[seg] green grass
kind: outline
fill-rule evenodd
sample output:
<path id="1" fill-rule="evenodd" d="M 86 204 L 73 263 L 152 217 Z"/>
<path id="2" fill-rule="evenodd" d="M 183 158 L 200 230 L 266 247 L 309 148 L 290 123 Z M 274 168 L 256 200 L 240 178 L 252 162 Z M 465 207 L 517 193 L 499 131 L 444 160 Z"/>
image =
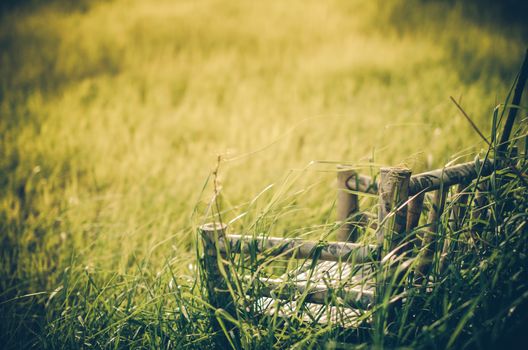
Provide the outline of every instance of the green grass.
<path id="1" fill-rule="evenodd" d="M 284 235 L 332 238 L 335 166 L 338 161 L 353 164 L 368 172 L 382 165 L 408 165 L 415 172 L 441 166 L 453 159 L 470 159 L 488 149 L 448 99 L 455 96 L 485 134 L 491 135 L 493 108 L 505 99 L 524 51 L 523 28 L 486 17 L 472 18 L 461 5 L 432 2 L 291 1 L 251 2 L 100 1 L 75 7 L 59 1 L 15 8 L 0 16 L 0 331 L 6 347 L 182 347 L 204 347 L 211 343 L 208 325 L 209 315 L 197 277 L 196 227 L 211 215 L 209 208 L 214 194 L 212 173 L 218 168 L 217 189 L 223 219 L 234 220 L 233 227 Z M 526 243 L 513 235 L 510 243 L 487 250 L 452 256 L 456 259 L 480 263 L 466 275 L 447 274 L 432 302 L 431 313 L 420 315 L 409 329 L 387 336 L 388 343 L 435 345 L 437 337 L 443 347 L 453 332 L 455 344 L 476 339 L 486 344 L 478 329 L 490 329 L 474 320 L 507 320 L 501 310 L 478 309 L 480 304 L 495 303 L 494 297 L 471 289 L 477 285 L 504 290 L 525 257 L 506 254 L 516 247 L 526 253 Z M 318 328 L 299 326 L 277 337 L 269 323 L 250 324 L 245 318 L 247 347 L 292 345 L 301 340 L 315 341 Z M 523 186 L 498 187 L 495 197 L 503 190 L 519 200 L 518 213 L 524 215 Z M 496 231 L 509 211 L 498 208 L 493 225 L 485 226 Z M 476 301 L 458 312 L 470 319 L 446 317 L 467 301 Z M 333 330 L 322 337 L 329 341 L 339 338 Z M 513 304 L 515 290 L 504 299 Z"/>

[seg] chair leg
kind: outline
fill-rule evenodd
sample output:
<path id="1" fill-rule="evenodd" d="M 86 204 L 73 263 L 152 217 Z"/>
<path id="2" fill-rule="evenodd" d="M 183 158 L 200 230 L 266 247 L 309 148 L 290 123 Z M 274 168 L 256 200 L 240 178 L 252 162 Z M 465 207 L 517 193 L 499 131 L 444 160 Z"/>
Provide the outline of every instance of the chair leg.
<path id="1" fill-rule="evenodd" d="M 229 271 L 222 264 L 217 245 L 219 237 L 225 238 L 225 233 L 228 225 L 217 223 L 204 224 L 199 228 L 199 232 L 204 250 L 204 255 L 202 261 L 202 265 L 205 276 L 206 286 L 209 303 L 215 310 L 210 317 L 210 321 L 215 334 L 214 339 L 218 348 L 230 348 L 239 344 L 239 335 L 233 324 L 229 324 L 223 328 L 220 319 L 220 315 L 216 312 L 223 310 L 228 313 L 231 317 L 236 318 L 236 306 L 231 294 L 228 289 Z M 230 335 L 224 334 L 224 328 Z"/>
<path id="2" fill-rule="evenodd" d="M 403 243 L 406 237 L 405 237 L 407 222 L 407 205 L 402 205 L 409 199 L 408 190 L 411 171 L 405 168 L 382 168 L 380 173 L 381 181 L 379 191 L 379 199 L 378 226 L 377 236 L 378 244 L 383 245 L 383 256 L 391 251 Z"/>
<path id="3" fill-rule="evenodd" d="M 439 220 L 444 209 L 447 193 L 450 188 L 444 188 L 434 192 L 433 204 L 428 219 L 428 228 L 424 234 L 422 241 L 422 246 L 423 252 L 418 267 L 418 278 L 421 280 L 429 273 L 433 262 L 433 257 L 435 250 L 433 246 L 436 242 L 435 242 L 438 232 Z"/>
<path id="4" fill-rule="evenodd" d="M 461 229 L 463 224 L 463 220 L 466 214 L 467 208 L 467 204 L 469 196 L 469 192 L 467 192 L 467 188 L 469 185 L 469 183 L 462 183 L 457 186 L 456 193 L 457 191 L 456 198 L 456 202 L 453 204 L 450 216 L 450 226 L 452 231 L 456 232 Z"/>
<path id="5" fill-rule="evenodd" d="M 337 220 L 343 223 L 342 224 L 337 233 L 337 241 L 346 241 L 353 242 L 357 241 L 358 237 L 357 227 L 349 222 L 346 222 L 359 212 L 359 202 L 357 194 L 349 193 L 348 181 L 357 177 L 357 172 L 349 170 L 347 171 L 338 171 L 337 176 L 337 189 L 338 189 L 336 206 L 337 212 Z"/>
<path id="6" fill-rule="evenodd" d="M 423 205 L 425 194 L 421 193 L 416 195 L 409 201 L 406 228 L 407 233 L 412 235 L 412 237 L 409 237 L 409 241 L 413 244 L 408 248 L 411 249 L 419 247 L 418 241 L 415 232 L 413 232 L 418 225 L 421 215 L 423 209 Z"/>
<path id="7" fill-rule="evenodd" d="M 400 308 L 401 300 L 391 302 L 392 296 L 401 294 L 404 290 L 402 280 L 403 276 L 401 254 L 408 248 L 405 242 L 405 237 L 407 222 L 407 207 L 405 203 L 408 199 L 408 190 L 411 171 L 405 168 L 381 168 L 381 181 L 379 189 L 379 202 L 377 239 L 381 250 L 380 255 L 381 261 L 376 284 L 376 297 L 379 308 L 375 315 L 375 319 L 381 329 L 391 326 L 395 317 L 395 312 Z"/>
<path id="8" fill-rule="evenodd" d="M 486 219 L 487 213 L 486 205 L 488 204 L 487 191 L 489 183 L 486 181 L 484 181 L 479 184 L 475 195 L 474 202 L 471 214 L 471 220 L 473 223 L 470 230 L 471 235 L 470 239 L 474 240 L 478 238 L 478 237 L 482 231 L 483 225 L 480 221 Z"/>

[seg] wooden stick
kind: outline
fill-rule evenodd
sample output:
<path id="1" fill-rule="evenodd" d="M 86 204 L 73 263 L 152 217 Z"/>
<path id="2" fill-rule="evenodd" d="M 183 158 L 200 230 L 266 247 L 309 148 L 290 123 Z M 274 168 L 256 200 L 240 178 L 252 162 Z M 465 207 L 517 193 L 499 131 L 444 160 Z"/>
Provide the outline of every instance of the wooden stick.
<path id="1" fill-rule="evenodd" d="M 447 186 L 441 190 L 437 190 L 434 194 L 433 203 L 428 219 L 428 228 L 425 233 L 422 242 L 422 248 L 424 251 L 418 266 L 418 275 L 423 278 L 430 270 L 433 256 L 435 251 L 433 246 L 437 233 L 440 218 L 445 206 L 446 196 L 449 189 Z"/>
<path id="2" fill-rule="evenodd" d="M 484 181 L 479 184 L 475 196 L 471 214 L 471 218 L 472 224 L 470 232 L 471 232 L 471 239 L 477 237 L 481 230 L 483 225 L 478 221 L 485 219 L 488 211 L 484 208 L 488 203 L 488 199 L 486 195 L 485 190 L 489 187 L 488 181 Z"/>
<path id="3" fill-rule="evenodd" d="M 324 304 L 328 303 L 329 299 L 333 296 L 341 298 L 347 304 L 356 307 L 365 309 L 372 305 L 374 298 L 374 291 L 365 287 L 358 286 L 356 287 L 330 287 L 323 283 L 312 284 L 305 282 L 301 282 L 289 281 L 281 279 L 265 279 L 261 278 L 260 281 L 265 286 L 261 289 L 263 296 L 288 300 L 294 300 L 296 296 L 305 295 L 306 297 L 304 300 L 311 303 Z"/>
<path id="4" fill-rule="evenodd" d="M 427 190 L 427 192 L 440 189 L 442 187 L 447 187 L 458 184 L 467 183 L 475 179 L 479 174 L 480 167 L 477 166 L 475 161 L 470 162 L 427 172 L 416 175 L 411 177 L 409 187 L 409 195 L 413 195 Z M 482 169 L 480 173 L 481 176 L 486 176 L 491 174 L 493 170 L 493 160 L 488 160 L 485 162 L 480 162 Z"/>
<path id="5" fill-rule="evenodd" d="M 463 223 L 462 222 L 465 216 L 467 209 L 467 205 L 469 194 L 466 190 L 470 183 L 462 183 L 457 186 L 455 202 L 453 203 L 450 216 L 450 226 L 452 231 L 455 232 L 461 229 Z"/>
<path id="6" fill-rule="evenodd" d="M 354 179 L 357 179 L 357 172 L 350 170 L 348 171 L 338 171 L 337 176 L 337 186 L 338 190 L 336 207 L 337 215 L 337 221 L 343 223 L 337 232 L 337 237 L 338 241 L 346 241 L 355 242 L 358 238 L 357 227 L 350 221 L 359 210 L 359 203 L 357 194 L 349 193 L 348 181 L 354 182 Z"/>
<path id="7" fill-rule="evenodd" d="M 218 256 L 217 244 L 220 240 L 225 239 L 227 225 L 219 223 L 208 223 L 199 228 L 200 238 L 201 236 L 204 249 L 203 264 L 205 274 L 206 286 L 210 305 L 216 309 L 223 309 L 228 312 L 231 316 L 236 317 L 236 310 L 234 301 L 228 290 L 226 279 L 229 279 L 229 271 L 221 265 L 221 256 Z M 215 344 L 221 348 L 226 348 L 230 346 L 228 339 L 224 336 L 223 329 L 214 313 L 210 316 L 210 320 L 215 336 Z M 224 272 L 225 276 L 222 273 L 221 268 Z M 228 327 L 232 329 L 233 325 Z"/>
<path id="8" fill-rule="evenodd" d="M 419 222 L 422 212 L 425 193 L 421 193 L 416 195 L 409 203 L 408 206 L 408 210 L 406 226 L 406 230 L 410 235 L 417 226 Z M 416 239 L 416 235 L 415 232 L 410 240 L 413 244 L 414 248 L 418 246 Z"/>
<path id="9" fill-rule="evenodd" d="M 380 173 L 381 181 L 379 189 L 379 200 L 378 225 L 377 236 L 378 244 L 382 246 L 382 256 L 389 252 L 397 246 L 404 240 L 405 236 L 407 217 L 407 206 L 401 206 L 408 198 L 409 193 L 408 191 L 411 172 L 409 169 L 396 167 L 390 168 L 382 168 Z M 392 213 L 393 209 L 397 211 Z"/>
<path id="10" fill-rule="evenodd" d="M 379 203 L 378 216 L 378 225 L 377 235 L 378 243 L 381 247 L 381 251 L 380 256 L 382 260 L 376 278 L 376 289 L 375 293 L 376 303 L 382 306 L 374 315 L 375 322 L 393 322 L 396 310 L 399 309 L 400 301 L 393 303 L 389 302 L 394 294 L 401 294 L 404 290 L 404 285 L 401 280 L 403 276 L 401 266 L 400 252 L 406 249 L 406 247 L 399 247 L 405 238 L 407 219 L 407 205 L 403 204 L 408 200 L 409 192 L 409 182 L 411 175 L 411 171 L 406 168 L 393 167 L 380 169 Z M 394 250 L 395 246 L 399 249 Z M 398 265 L 393 264 L 396 261 Z"/>
<path id="11" fill-rule="evenodd" d="M 347 179 L 347 186 L 349 190 L 354 191 L 371 194 L 378 195 L 378 185 L 370 176 L 359 174 L 355 176 Z"/>
<path id="12" fill-rule="evenodd" d="M 467 204 L 469 197 L 469 192 L 467 192 L 468 183 L 464 183 L 457 185 L 456 193 L 453 197 L 451 208 L 449 215 L 449 220 L 450 232 L 446 232 L 447 236 L 444 241 L 440 259 L 440 271 L 444 271 L 446 264 L 446 260 L 450 245 L 457 241 L 463 226 L 463 221 L 467 211 Z"/>
<path id="13" fill-rule="evenodd" d="M 294 256 L 298 259 L 307 259 L 316 258 L 323 261 L 352 261 L 356 263 L 360 263 L 372 261 L 376 258 L 377 246 L 346 242 L 330 242 L 312 241 L 290 238 L 268 237 L 253 237 L 249 235 L 236 235 L 232 234 L 218 240 L 218 249 L 224 254 L 229 248 L 233 254 L 248 253 L 252 251 L 259 253 L 264 253 L 275 256 L 280 255 L 286 257 Z"/>

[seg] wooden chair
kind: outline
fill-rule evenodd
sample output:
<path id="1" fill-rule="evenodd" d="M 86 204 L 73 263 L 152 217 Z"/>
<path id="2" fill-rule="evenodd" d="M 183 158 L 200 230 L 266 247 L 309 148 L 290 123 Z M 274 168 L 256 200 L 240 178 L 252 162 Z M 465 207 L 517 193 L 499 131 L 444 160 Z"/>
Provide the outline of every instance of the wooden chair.
<path id="1" fill-rule="evenodd" d="M 442 266 L 432 266 L 433 261 L 441 265 L 443 252 L 449 243 L 436 237 L 440 217 L 448 218 L 451 227 L 455 233 L 467 215 L 485 215 L 484 203 L 473 196 L 475 189 L 482 188 L 483 179 L 494 171 L 495 166 L 492 160 L 476 161 L 413 175 L 409 169 L 399 167 L 381 168 L 378 181 L 349 170 L 337 171 L 337 219 L 340 224 L 337 234 L 339 242 L 314 241 L 291 238 L 267 237 L 239 234 L 227 234 L 225 225 L 217 223 L 203 225 L 199 230 L 204 252 L 202 263 L 210 305 L 224 314 L 225 319 L 236 318 L 236 298 L 245 298 L 243 284 L 254 286 L 251 291 L 259 295 L 258 300 L 249 306 L 256 313 L 288 318 L 297 315 L 301 309 L 307 310 L 301 317 L 304 322 L 330 323 L 343 327 L 358 327 L 373 321 L 373 313 L 365 312 L 380 305 L 395 307 L 404 300 L 405 290 L 400 282 L 404 279 L 413 283 L 427 285 L 430 270 Z M 267 268 L 258 266 L 258 255 L 283 259 L 290 268 L 279 277 L 270 277 L 261 272 Z M 359 197 L 362 193 L 378 194 L 377 220 L 360 210 Z M 362 226 L 375 229 L 376 244 L 357 243 Z M 246 263 L 252 266 L 242 278 L 232 269 Z M 226 330 L 219 316 L 212 319 L 214 327 Z M 425 211 L 424 200 L 429 193 L 433 194 L 430 209 Z M 428 212 L 427 222 L 420 224 L 420 218 L 424 212 Z M 233 256 L 243 257 L 235 264 Z M 449 196 L 449 210 L 444 213 Z M 440 254 L 440 259 L 433 259 L 434 254 Z"/>

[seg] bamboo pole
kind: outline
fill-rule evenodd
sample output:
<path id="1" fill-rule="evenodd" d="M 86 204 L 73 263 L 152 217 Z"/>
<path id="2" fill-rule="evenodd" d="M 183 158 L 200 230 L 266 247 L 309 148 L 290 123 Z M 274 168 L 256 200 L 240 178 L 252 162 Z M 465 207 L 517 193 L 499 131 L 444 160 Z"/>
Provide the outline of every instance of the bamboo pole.
<path id="1" fill-rule="evenodd" d="M 210 321 L 215 335 L 215 344 L 220 348 L 226 348 L 230 346 L 230 342 L 225 335 L 222 326 L 219 321 L 216 314 L 221 309 L 225 310 L 231 317 L 236 317 L 236 310 L 235 303 L 228 289 L 229 270 L 224 268 L 217 244 L 220 240 L 225 239 L 227 227 L 227 225 L 220 223 L 209 223 L 201 226 L 199 230 L 202 241 L 204 250 L 203 263 L 207 292 L 210 305 L 216 310 L 210 317 Z M 227 329 L 234 341 L 238 341 L 237 336 L 233 330 L 234 326 L 229 324 Z"/>
<path id="2" fill-rule="evenodd" d="M 478 176 L 480 170 L 480 176 L 485 176 L 490 175 L 493 171 L 493 160 L 485 160 L 477 163 L 473 161 L 440 169 L 438 169 L 412 176 L 410 180 L 409 189 L 409 194 L 412 195 L 425 191 L 427 192 L 458 184 L 470 182 Z M 481 163 L 482 169 L 481 169 L 476 165 Z"/>
<path id="3" fill-rule="evenodd" d="M 393 167 L 380 169 L 379 201 L 377 238 L 380 249 L 381 262 L 376 279 L 376 288 L 375 293 L 376 303 L 381 306 L 374 314 L 375 322 L 383 324 L 391 323 L 400 305 L 400 301 L 391 302 L 392 296 L 402 293 L 404 289 L 402 281 L 404 264 L 398 255 L 404 247 L 399 247 L 405 238 L 407 219 L 407 205 L 403 204 L 408 200 L 409 192 L 409 182 L 412 172 L 406 168 Z"/>
<path id="4" fill-rule="evenodd" d="M 261 291 L 264 296 L 288 300 L 293 300 L 298 296 L 305 296 L 304 301 L 319 304 L 326 304 L 333 297 L 339 297 L 344 303 L 357 308 L 365 309 L 372 305 L 374 301 L 374 290 L 362 286 L 352 287 L 333 287 L 323 283 L 312 284 L 305 282 L 299 282 L 289 281 L 278 278 L 274 279 L 270 278 L 268 279 L 260 279 L 260 282 L 264 285 Z"/>
<path id="5" fill-rule="evenodd" d="M 456 194 L 455 201 L 452 206 L 451 210 L 450 219 L 450 226 L 452 231 L 455 232 L 461 229 L 463 223 L 462 222 L 465 216 L 467 209 L 467 205 L 469 194 L 466 190 L 470 183 L 466 182 L 458 185 L 456 190 Z"/>
<path id="6" fill-rule="evenodd" d="M 382 168 L 380 173 L 381 181 L 379 189 L 379 204 L 377 240 L 379 245 L 383 246 L 382 251 L 382 256 L 389 252 L 397 246 L 401 244 L 405 238 L 407 218 L 407 206 L 402 204 L 408 199 L 409 193 L 409 183 L 411 172 L 409 169 L 396 167 L 390 168 Z"/>
<path id="7" fill-rule="evenodd" d="M 357 241 L 358 237 L 357 227 L 351 221 L 358 212 L 359 210 L 359 202 L 357 194 L 351 193 L 348 184 L 349 180 L 353 182 L 357 177 L 357 172 L 350 170 L 346 171 L 338 171 L 337 176 L 337 189 L 338 189 L 336 206 L 337 216 L 337 221 L 342 223 L 337 232 L 337 241 L 346 241 L 353 242 Z"/>
<path id="8" fill-rule="evenodd" d="M 253 237 L 249 235 L 236 235 L 232 234 L 218 239 L 218 247 L 221 253 L 226 253 L 228 249 L 234 254 L 254 252 L 268 254 L 274 256 L 279 256 L 288 257 L 295 256 L 296 259 L 309 259 L 316 258 L 322 261 L 348 261 L 357 263 L 361 263 L 373 261 L 376 257 L 377 246 L 346 242 L 329 242 L 313 241 L 291 238 L 269 237 Z"/>
<path id="9" fill-rule="evenodd" d="M 356 175 L 347 179 L 347 186 L 350 190 L 359 192 L 364 193 L 378 195 L 378 184 L 369 176 L 361 174 L 356 174 Z"/>
<path id="10" fill-rule="evenodd" d="M 440 190 L 435 191 L 431 211 L 429 212 L 428 223 L 428 228 L 426 231 L 422 240 L 422 246 L 423 252 L 418 267 L 418 276 L 423 278 L 430 270 L 435 250 L 435 238 L 436 238 L 439 225 L 439 220 L 444 209 L 447 193 L 450 188 L 447 187 Z"/>
<path id="11" fill-rule="evenodd" d="M 469 192 L 466 191 L 470 183 L 462 183 L 457 185 L 455 194 L 452 198 L 452 203 L 449 214 L 449 222 L 450 232 L 446 232 L 447 236 L 444 241 L 440 259 L 440 271 L 444 271 L 446 265 L 446 261 L 450 245 L 455 244 L 461 232 L 460 231 L 463 227 L 463 223 L 467 210 L 467 205 L 469 197 Z"/>
<path id="12" fill-rule="evenodd" d="M 421 215 L 423 209 L 423 205 L 425 193 L 420 193 L 415 196 L 408 204 L 408 211 L 407 216 L 406 229 L 407 233 L 413 235 L 410 240 L 414 248 L 418 246 L 416 238 L 416 233 L 412 233 L 413 231 L 418 225 Z"/>
<path id="13" fill-rule="evenodd" d="M 480 231 L 482 231 L 483 224 L 480 221 L 485 219 L 487 214 L 487 209 L 485 208 L 488 203 L 488 200 L 486 190 L 489 186 L 488 181 L 484 181 L 478 184 L 475 195 L 471 215 L 471 219 L 472 225 L 470 231 L 471 235 L 471 239 L 473 239 L 479 235 Z"/>

